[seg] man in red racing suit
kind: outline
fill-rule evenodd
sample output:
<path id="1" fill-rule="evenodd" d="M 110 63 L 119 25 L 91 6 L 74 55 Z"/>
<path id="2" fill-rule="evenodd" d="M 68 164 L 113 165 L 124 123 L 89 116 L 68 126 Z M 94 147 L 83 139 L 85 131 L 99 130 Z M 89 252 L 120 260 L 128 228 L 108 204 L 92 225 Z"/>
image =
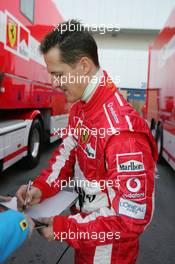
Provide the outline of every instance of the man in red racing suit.
<path id="1" fill-rule="evenodd" d="M 69 237 L 65 238 L 66 242 L 76 249 L 76 253 L 77 263 L 118 263 L 122 264 L 135 263 L 138 252 L 138 237 L 142 233 L 152 217 L 153 208 L 154 184 L 154 174 L 156 155 L 156 147 L 149 129 L 146 123 L 118 92 L 114 84 L 108 83 L 108 75 L 104 73 L 105 82 L 99 86 L 90 100 L 86 103 L 79 101 L 72 106 L 70 113 L 68 132 L 64 138 L 62 143 L 55 152 L 51 160 L 49 169 L 44 171 L 40 177 L 36 178 L 33 185 L 42 191 L 42 200 L 57 193 L 62 185 L 63 180 L 69 181 L 73 176 L 77 186 L 83 191 L 82 211 L 70 216 L 55 216 L 53 222 L 53 227 L 55 238 L 59 240 L 63 232 L 68 233 L 73 232 L 78 235 L 72 239 Z M 104 136 L 99 132 L 102 126 L 106 134 Z M 80 208 L 79 200 L 76 205 L 78 211 Z M 75 133 L 72 133 L 72 128 L 74 128 Z"/>
<path id="2" fill-rule="evenodd" d="M 91 97 L 87 100 L 80 99 L 73 104 L 70 111 L 68 128 L 64 130 L 64 134 L 62 143 L 54 153 L 49 163 L 49 168 L 43 171 L 40 176 L 35 179 L 33 186 L 41 191 L 40 201 L 54 195 L 62 189 L 63 184 L 73 179 L 76 184 L 76 189 L 79 194 L 79 198 L 74 209 L 74 214 L 67 216 L 58 215 L 53 218 L 53 235 L 56 240 L 64 240 L 75 249 L 75 263 L 82 264 L 102 263 L 107 264 L 131 264 L 135 263 L 138 253 L 139 237 L 149 223 L 152 217 L 154 206 L 154 179 L 155 163 L 157 159 L 157 152 L 154 140 L 146 123 L 133 108 L 121 95 L 106 73 L 100 69 L 97 74 L 101 71 L 101 79 L 91 94 Z"/>

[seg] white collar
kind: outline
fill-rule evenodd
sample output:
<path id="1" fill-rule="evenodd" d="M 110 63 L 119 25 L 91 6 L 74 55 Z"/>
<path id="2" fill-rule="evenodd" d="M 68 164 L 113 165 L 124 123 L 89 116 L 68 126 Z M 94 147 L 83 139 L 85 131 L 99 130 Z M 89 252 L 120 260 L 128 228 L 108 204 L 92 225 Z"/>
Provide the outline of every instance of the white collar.
<path id="1" fill-rule="evenodd" d="M 103 70 L 100 68 L 95 75 L 93 75 L 89 83 L 85 89 L 83 94 L 81 98 L 81 100 L 87 102 L 90 98 L 92 94 L 93 94 L 95 90 L 98 86 L 100 82 L 103 75 Z"/>

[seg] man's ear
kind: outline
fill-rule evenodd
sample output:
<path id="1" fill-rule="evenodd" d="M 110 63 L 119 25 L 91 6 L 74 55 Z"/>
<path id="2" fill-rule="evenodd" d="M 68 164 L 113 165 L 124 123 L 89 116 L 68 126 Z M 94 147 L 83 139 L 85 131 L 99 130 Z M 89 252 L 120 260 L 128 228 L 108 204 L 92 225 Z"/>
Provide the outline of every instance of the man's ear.
<path id="1" fill-rule="evenodd" d="M 80 69 L 82 74 L 85 75 L 86 75 L 91 71 L 92 67 L 92 61 L 87 57 L 82 57 L 79 62 L 80 64 Z"/>

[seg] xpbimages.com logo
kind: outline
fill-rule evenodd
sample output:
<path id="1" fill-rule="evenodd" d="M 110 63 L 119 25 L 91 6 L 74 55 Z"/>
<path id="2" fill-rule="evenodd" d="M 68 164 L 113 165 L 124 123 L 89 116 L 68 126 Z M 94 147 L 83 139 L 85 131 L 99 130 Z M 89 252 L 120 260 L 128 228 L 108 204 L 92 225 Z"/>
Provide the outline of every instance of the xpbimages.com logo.
<path id="1" fill-rule="evenodd" d="M 104 86 L 107 83 L 112 85 L 114 82 L 117 86 L 120 82 L 120 76 L 118 75 L 110 77 L 111 76 L 104 77 L 106 76 L 100 76 L 100 77 L 95 75 L 91 77 L 86 75 L 87 76 L 81 75 L 78 73 L 77 73 L 74 75 L 73 75 L 69 73 L 67 75 L 63 75 L 59 76 L 53 75 L 52 78 L 52 82 L 54 86 L 60 86 L 60 87 L 66 84 L 85 84 L 89 83 L 94 84 L 98 84 L 98 82 L 100 86 Z"/>
<path id="2" fill-rule="evenodd" d="M 77 135 L 77 133 L 79 133 L 79 135 L 84 135 L 88 133 L 88 135 L 97 136 L 100 138 L 105 138 L 107 136 L 111 136 L 115 134 L 116 136 L 119 135 L 120 135 L 120 131 L 116 129 L 111 127 L 107 128 L 102 128 L 104 127 L 98 128 L 92 128 L 90 129 L 82 127 L 78 128 L 78 132 L 77 131 L 77 128 L 75 128 L 68 126 L 70 127 L 65 128 L 61 128 L 57 130 L 55 128 L 54 131 L 54 135 L 59 135 L 61 138 L 67 135 L 76 137 Z"/>
<path id="3" fill-rule="evenodd" d="M 66 180 L 59 180 L 59 179 L 54 181 L 54 188 L 58 187 L 59 188 L 62 190 L 64 188 L 68 188 L 66 187 L 72 188 L 76 188 L 77 186 L 83 189 L 87 189 L 91 188 L 96 190 L 103 191 L 107 188 L 111 188 L 118 189 L 120 188 L 120 179 L 110 180 L 100 180 L 98 181 L 94 180 L 90 181 L 81 179 L 69 179 L 68 181 Z"/>
<path id="4" fill-rule="evenodd" d="M 90 24 L 92 25 L 86 24 L 77 23 L 73 23 L 72 24 L 71 19 L 68 23 L 54 24 L 54 31 L 57 30 L 62 34 L 67 31 L 71 32 L 76 31 L 82 31 L 97 32 L 100 34 L 113 33 L 119 32 L 120 30 L 120 25 L 118 24 L 97 24 Z"/>
<path id="5" fill-rule="evenodd" d="M 110 232 L 93 232 L 93 230 L 90 234 L 90 232 L 74 232 L 69 229 L 68 232 L 60 232 L 58 233 L 54 232 L 54 239 L 62 241 L 67 240 L 97 240 L 102 243 L 106 241 L 113 240 L 115 239 L 116 240 L 120 239 L 120 232 L 114 232 L 116 233 Z"/>

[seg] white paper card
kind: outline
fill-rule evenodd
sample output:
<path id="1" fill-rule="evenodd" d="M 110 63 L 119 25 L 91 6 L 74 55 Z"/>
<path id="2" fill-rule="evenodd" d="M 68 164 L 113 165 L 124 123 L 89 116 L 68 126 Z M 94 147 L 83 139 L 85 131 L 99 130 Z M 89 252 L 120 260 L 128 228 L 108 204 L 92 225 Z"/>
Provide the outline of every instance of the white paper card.
<path id="1" fill-rule="evenodd" d="M 35 205 L 30 209 L 25 210 L 25 214 L 26 213 L 33 218 L 38 219 L 36 218 L 45 217 L 49 217 L 61 214 L 64 210 L 65 210 L 77 199 L 78 195 L 75 193 L 67 191 L 60 191 L 59 193 L 54 196 L 43 201 L 42 203 Z M 17 210 L 17 200 L 14 196 L 10 202 L 4 202 L 0 204 L 4 205 L 9 208 L 15 210 Z"/>

